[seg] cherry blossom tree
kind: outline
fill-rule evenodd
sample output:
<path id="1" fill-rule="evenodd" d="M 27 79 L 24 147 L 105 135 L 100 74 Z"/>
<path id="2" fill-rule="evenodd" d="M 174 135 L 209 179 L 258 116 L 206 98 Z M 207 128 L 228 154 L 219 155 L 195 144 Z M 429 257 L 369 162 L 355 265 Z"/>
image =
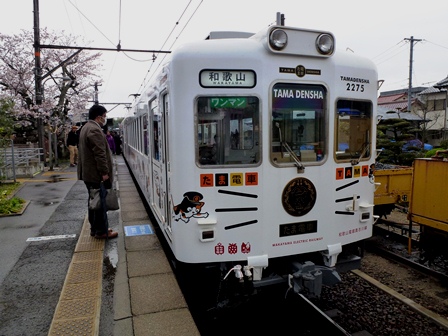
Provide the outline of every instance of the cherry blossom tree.
<path id="1" fill-rule="evenodd" d="M 12 100 L 7 98 L 0 98 L 0 148 L 2 148 L 9 144 L 12 135 L 14 130 L 14 119 L 11 112 L 13 109 L 14 104 Z"/>
<path id="2" fill-rule="evenodd" d="M 43 126 L 55 133 L 60 134 L 69 127 L 70 121 L 67 115 L 77 116 L 84 112 L 91 103 L 93 93 L 92 82 L 101 83 L 101 79 L 96 75 L 101 68 L 100 59 L 101 53 L 89 51 L 81 51 L 71 58 L 77 51 L 72 49 L 57 49 L 41 48 L 41 64 L 42 74 L 45 78 L 42 82 L 43 96 L 41 105 L 37 106 L 35 96 L 35 77 L 34 32 L 22 30 L 22 32 L 13 36 L 0 34 L 0 98 L 8 98 L 14 101 L 13 113 L 17 122 L 21 125 L 22 130 L 37 132 L 37 119 L 41 118 Z M 51 32 L 44 28 L 40 30 L 40 45 L 78 46 L 86 44 L 78 38 L 68 34 Z"/>

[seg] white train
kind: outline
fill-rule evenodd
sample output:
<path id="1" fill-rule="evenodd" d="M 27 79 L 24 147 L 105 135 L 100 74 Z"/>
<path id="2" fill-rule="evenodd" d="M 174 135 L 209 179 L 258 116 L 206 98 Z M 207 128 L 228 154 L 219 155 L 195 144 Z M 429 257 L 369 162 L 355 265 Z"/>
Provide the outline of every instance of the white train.
<path id="1" fill-rule="evenodd" d="M 355 246 L 372 235 L 374 186 L 371 168 L 375 161 L 377 70 L 372 62 L 351 52 L 335 51 L 335 37 L 329 32 L 297 28 L 276 24 L 256 34 L 236 32 L 213 32 L 207 39 L 185 45 L 174 51 L 156 79 L 145 88 L 132 110 L 134 115 L 123 120 L 123 154 L 145 197 L 170 248 L 179 264 L 214 269 L 217 281 L 242 283 L 246 290 L 281 282 L 298 292 L 304 292 L 312 296 L 320 295 L 321 284 L 338 282 L 336 269 L 346 248 Z M 355 258 L 345 268 L 359 266 L 359 258 Z"/>

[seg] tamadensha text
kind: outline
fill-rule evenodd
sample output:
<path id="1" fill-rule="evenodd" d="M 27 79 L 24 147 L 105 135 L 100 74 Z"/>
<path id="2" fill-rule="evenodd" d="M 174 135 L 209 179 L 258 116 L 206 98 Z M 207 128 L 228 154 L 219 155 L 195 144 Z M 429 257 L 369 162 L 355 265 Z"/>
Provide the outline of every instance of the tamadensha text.
<path id="1" fill-rule="evenodd" d="M 352 77 L 340 76 L 341 81 L 353 82 L 358 83 L 364 83 L 368 84 L 370 83 L 368 79 L 356 78 Z"/>
<path id="2" fill-rule="evenodd" d="M 274 98 L 292 98 L 313 99 L 323 99 L 323 93 L 322 91 L 312 90 L 304 90 L 282 89 L 274 89 L 273 92 L 274 94 Z"/>

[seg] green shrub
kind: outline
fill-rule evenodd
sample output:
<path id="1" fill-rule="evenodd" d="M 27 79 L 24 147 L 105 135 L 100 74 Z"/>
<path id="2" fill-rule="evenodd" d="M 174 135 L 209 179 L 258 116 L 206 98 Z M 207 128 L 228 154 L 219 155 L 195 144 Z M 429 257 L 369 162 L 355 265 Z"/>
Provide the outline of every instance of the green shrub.
<path id="1" fill-rule="evenodd" d="M 5 215 L 17 213 L 21 211 L 26 201 L 18 197 L 9 197 L 20 187 L 21 183 L 0 183 L 0 215 Z"/>
<path id="2" fill-rule="evenodd" d="M 5 199 L 0 201 L 0 214 L 12 214 L 17 213 L 21 211 L 25 202 L 22 198 L 14 197 L 10 199 Z"/>
<path id="3" fill-rule="evenodd" d="M 426 152 L 424 157 L 426 158 L 430 158 L 435 155 L 437 151 L 445 150 L 442 148 L 434 148 L 430 150 L 429 150 Z"/>

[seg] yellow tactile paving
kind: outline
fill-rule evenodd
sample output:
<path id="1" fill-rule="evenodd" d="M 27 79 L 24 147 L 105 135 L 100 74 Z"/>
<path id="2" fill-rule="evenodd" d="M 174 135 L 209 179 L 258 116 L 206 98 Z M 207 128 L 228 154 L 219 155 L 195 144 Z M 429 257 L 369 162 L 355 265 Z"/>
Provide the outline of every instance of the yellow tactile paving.
<path id="1" fill-rule="evenodd" d="M 49 335 L 68 336 L 91 335 L 96 335 L 99 333 L 95 330 L 98 329 L 96 321 L 94 317 L 88 318 L 82 318 L 69 320 L 53 321 L 52 328 L 50 331 Z"/>
<path id="2" fill-rule="evenodd" d="M 44 182 L 48 183 L 49 180 L 47 179 L 16 179 L 17 182 L 22 183 L 40 183 Z M 61 178 L 61 180 L 65 181 L 74 180 L 79 180 L 76 178 L 67 178 L 63 177 L 65 178 Z"/>
<path id="3" fill-rule="evenodd" d="M 99 261 L 97 269 L 93 268 L 87 268 L 82 265 L 81 267 L 77 267 L 76 263 L 71 265 L 76 267 L 70 267 L 65 282 L 70 284 L 87 282 L 98 281 L 99 277 L 101 280 L 102 272 L 102 265 Z"/>
<path id="4" fill-rule="evenodd" d="M 86 218 L 70 265 L 48 335 L 51 336 L 61 335 L 66 336 L 95 336 L 99 334 L 99 324 L 101 303 L 102 287 L 102 274 L 103 254 L 105 242 L 102 240 L 98 240 L 90 236 L 89 222 Z"/>
<path id="5" fill-rule="evenodd" d="M 78 243 L 76 247 L 75 252 L 92 251 L 103 251 L 104 249 L 104 240 L 100 240 L 93 238 L 89 236 L 83 236 L 79 237 Z"/>
<path id="6" fill-rule="evenodd" d="M 97 310 L 97 301 L 95 297 L 90 297 L 92 298 L 70 300 L 62 301 L 55 315 L 55 319 L 60 320 L 64 319 L 65 320 L 69 320 L 78 318 L 83 317 L 93 317 Z"/>
<path id="7" fill-rule="evenodd" d="M 41 173 L 39 176 L 28 177 L 16 178 L 15 182 L 22 183 L 29 183 L 56 182 L 51 180 L 57 178 L 59 178 L 56 180 L 65 181 L 74 180 L 78 180 L 77 175 L 76 177 L 76 172 L 72 172 L 68 171 L 67 172 L 59 171 L 49 171 Z M 67 175 L 71 175 L 71 176 L 75 175 L 75 177 L 66 177 Z"/>
<path id="8" fill-rule="evenodd" d="M 100 270 L 101 272 L 102 266 L 102 259 L 96 259 L 98 260 L 93 260 L 77 262 L 73 261 L 70 268 L 70 272 L 79 273 L 90 273 L 95 274 Z"/>
<path id="9" fill-rule="evenodd" d="M 76 172 L 69 172 L 55 171 L 49 172 L 51 171 L 48 171 L 41 174 L 43 176 L 60 175 L 65 175 L 76 174 Z"/>
<path id="10" fill-rule="evenodd" d="M 87 251 L 83 252 L 81 251 L 73 255 L 73 262 L 75 262 L 88 261 L 101 259 L 103 256 L 103 251 L 101 250 L 96 250 L 92 251 Z"/>
<path id="11" fill-rule="evenodd" d="M 95 297 L 97 294 L 99 289 L 99 285 L 97 281 L 92 282 L 76 283 L 70 284 L 66 284 L 64 290 L 61 294 L 61 300 L 71 300 L 76 299 L 80 297 Z"/>

